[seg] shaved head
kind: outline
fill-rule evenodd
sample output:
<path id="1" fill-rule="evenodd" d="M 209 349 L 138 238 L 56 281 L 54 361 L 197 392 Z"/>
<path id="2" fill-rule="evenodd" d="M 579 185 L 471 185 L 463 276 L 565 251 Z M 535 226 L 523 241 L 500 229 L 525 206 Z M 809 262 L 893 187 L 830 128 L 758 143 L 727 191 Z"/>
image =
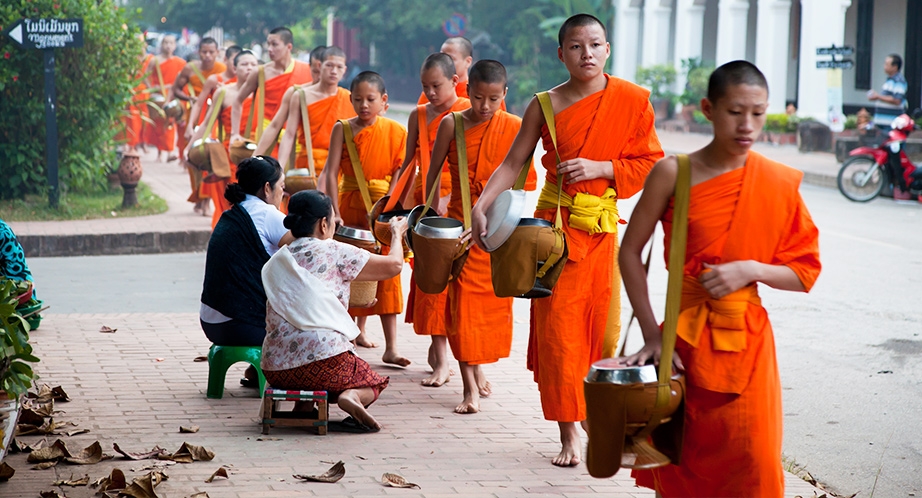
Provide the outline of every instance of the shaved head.
<path id="1" fill-rule="evenodd" d="M 749 85 L 764 88 L 768 93 L 768 85 L 765 76 L 756 66 L 749 62 L 742 60 L 738 60 L 724 64 L 713 71 L 709 78 L 707 94 L 707 98 L 712 104 L 717 102 L 721 98 L 725 96 L 729 87 L 739 85 Z"/>
<path id="2" fill-rule="evenodd" d="M 293 44 L 293 35 L 290 29 L 286 27 L 277 27 L 270 31 L 269 35 L 275 35 L 279 37 L 283 44 Z"/>
<path id="3" fill-rule="evenodd" d="M 484 83 L 488 84 L 501 83 L 504 87 L 507 82 L 507 76 L 505 67 L 500 62 L 493 60 L 480 60 L 471 67 L 469 77 L 469 84 L 473 85 L 477 83 Z"/>
<path id="4" fill-rule="evenodd" d="M 342 48 L 335 46 L 331 46 L 325 48 L 322 53 L 320 60 L 325 61 L 332 57 L 340 57 L 346 60 L 346 54 Z"/>
<path id="5" fill-rule="evenodd" d="M 362 83 L 367 83 L 375 87 L 382 95 L 386 93 L 385 82 L 383 78 L 378 73 L 371 71 L 363 71 L 356 76 L 352 81 L 350 87 L 350 91 L 355 92 L 358 85 Z"/>
<path id="6" fill-rule="evenodd" d="M 453 60 L 449 55 L 442 53 L 435 53 L 429 55 L 425 60 L 421 68 L 421 72 L 427 71 L 433 68 L 439 68 L 445 77 L 449 79 L 456 75 L 455 66 Z"/>
<path id="7" fill-rule="evenodd" d="M 458 48 L 461 53 L 463 57 L 472 57 L 473 51 L 473 47 L 471 41 L 464 37 L 459 36 L 448 38 L 443 44 L 443 46 L 448 45 L 452 45 Z"/>
<path id="8" fill-rule="evenodd" d="M 309 57 L 311 61 L 322 61 L 323 57 L 324 51 L 327 47 L 322 45 L 314 48 L 310 53 Z"/>
<path id="9" fill-rule="evenodd" d="M 597 18 L 588 14 L 579 14 L 572 16 L 565 21 L 558 32 L 558 42 L 560 47 L 563 47 L 564 41 L 570 30 L 575 28 L 588 26 L 597 25 L 602 29 L 605 34 L 606 39 L 607 37 L 607 31 L 603 23 Z"/>

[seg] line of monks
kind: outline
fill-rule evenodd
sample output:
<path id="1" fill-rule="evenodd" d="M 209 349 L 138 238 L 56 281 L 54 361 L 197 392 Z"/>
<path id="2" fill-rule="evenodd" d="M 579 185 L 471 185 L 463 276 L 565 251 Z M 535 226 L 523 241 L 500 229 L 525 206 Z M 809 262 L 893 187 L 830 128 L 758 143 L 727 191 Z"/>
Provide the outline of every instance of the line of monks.
<path id="1" fill-rule="evenodd" d="M 464 394 L 456 413 L 479 412 L 481 399 L 493 391 L 480 366 L 509 356 L 512 342 L 512 299 L 494 296 L 489 255 L 481 248 L 486 231 L 486 209 L 502 191 L 511 187 L 541 139 L 545 180 L 535 216 L 553 222 L 560 210 L 569 256 L 551 297 L 532 301 L 527 360 L 538 386 L 545 418 L 559 423 L 561 450 L 551 461 L 558 466 L 574 466 L 582 460 L 579 424 L 586 419 L 583 380 L 593 361 L 614 355 L 621 328 L 620 284 L 617 199 L 632 197 L 656 176 L 666 182 L 647 186 L 644 196 L 662 194 L 653 204 L 637 231 L 651 230 L 658 220 L 671 225 L 671 189 L 675 184 L 675 157 L 663 158 L 646 89 L 604 73 L 610 49 L 603 23 L 582 13 L 567 20 L 560 29 L 558 56 L 569 72 L 569 80 L 547 92 L 555 124 L 549 126 L 537 98 L 529 103 L 522 118 L 505 112 L 506 70 L 496 61 L 473 62 L 470 41 L 452 37 L 424 61 L 420 73 L 422 93 L 406 127 L 384 116 L 388 106 L 384 79 L 369 70 L 358 75 L 348 91 L 338 86 L 346 71 L 346 56 L 337 46 L 313 50 L 310 65 L 292 59 L 292 32 L 278 27 L 267 36 L 269 62 L 261 66 L 249 50 L 227 49 L 227 67 L 214 61 L 218 44 L 203 39 L 199 62 L 182 65 L 171 61 L 169 44 L 158 57 L 145 59 L 141 70 L 170 85 L 176 98 L 196 101 L 189 114 L 177 122 L 181 146 L 207 136 L 221 137 L 226 148 L 252 141 L 256 153 L 276 155 L 286 172 L 313 167 L 319 189 L 331 196 L 336 217 L 347 226 L 369 230 L 370 205 L 387 195 L 404 196 L 412 206 L 430 199 L 439 215 L 463 219 L 462 182 L 470 188 L 472 247 L 460 275 L 440 294 L 425 294 L 411 281 L 405 316 L 417 334 L 431 336 L 428 362 L 433 371 L 421 384 L 437 388 L 450 380 L 448 349 L 459 362 Z M 755 123 L 763 123 L 768 85 L 752 65 L 731 70 L 707 109 L 715 125 L 715 141 L 692 156 L 692 190 L 687 267 L 706 289 L 700 302 L 739 290 L 760 281 L 776 288 L 809 291 L 819 272 L 816 229 L 796 191 L 800 177 L 748 149 Z M 681 331 L 677 349 L 688 370 L 686 440 L 708 451 L 685 447 L 696 459 L 665 473 L 637 473 L 639 482 L 672 496 L 779 496 L 784 493 L 780 459 L 780 392 L 770 327 L 761 307 L 749 307 L 745 328 L 758 321 L 757 347 L 719 368 L 697 366 L 695 357 L 718 367 L 728 361 L 723 351 L 698 355 L 697 340 Z M 386 340 L 383 362 L 405 367 L 411 363 L 398 352 L 396 321 L 405 308 L 400 279 L 380 282 L 374 307 L 350 310 L 362 330 L 357 345 L 376 347 L 363 333 L 366 318 L 380 316 Z M 737 222 L 784 196 L 796 212 L 780 208 L 771 220 L 782 241 L 743 235 Z M 210 197 L 215 204 L 214 224 L 227 207 L 222 189 L 235 178 L 231 175 L 202 182 L 202 172 L 189 173 L 194 198 Z M 640 244 L 632 235 L 625 280 L 636 311 L 648 310 L 634 298 L 647 292 L 638 269 Z M 641 322 L 649 348 L 639 353 L 643 362 L 658 355 L 651 310 Z M 460 177 L 457 126 L 463 126 L 468 175 Z M 719 256 L 725 243 L 737 258 L 758 261 L 742 269 Z M 537 177 L 531 165 L 525 189 L 536 189 Z M 731 172 L 717 176 L 701 158 Z M 405 178 L 415 179 L 405 193 L 394 189 Z M 217 129 L 188 125 L 205 123 L 216 113 Z M 731 276 L 761 268 L 747 281 Z M 753 201 L 759 192 L 773 192 L 774 199 Z M 746 470 L 739 476 L 726 473 L 736 463 Z M 753 213 L 734 212 L 737 200 Z M 169 152 L 166 136 L 153 143 Z M 735 372 L 754 372 L 732 380 Z"/>

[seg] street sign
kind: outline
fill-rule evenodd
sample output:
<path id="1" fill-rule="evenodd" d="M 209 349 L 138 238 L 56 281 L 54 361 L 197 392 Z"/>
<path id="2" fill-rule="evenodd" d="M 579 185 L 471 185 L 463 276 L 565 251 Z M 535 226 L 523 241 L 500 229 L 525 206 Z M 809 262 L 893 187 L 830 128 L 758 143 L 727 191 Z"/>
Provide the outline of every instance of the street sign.
<path id="1" fill-rule="evenodd" d="M 8 28 L 7 34 L 16 44 L 25 49 L 76 48 L 83 46 L 83 18 L 69 19 L 42 18 L 38 19 L 23 18 L 16 22 Z"/>
<path id="2" fill-rule="evenodd" d="M 851 69 L 855 66 L 852 60 L 841 60 L 837 61 L 833 60 L 834 61 L 816 61 L 816 69 Z"/>
<path id="3" fill-rule="evenodd" d="M 453 13 L 443 24 L 443 32 L 447 35 L 445 36 L 454 37 L 463 36 L 466 31 L 467 20 L 465 16 L 459 13 Z"/>
<path id="4" fill-rule="evenodd" d="M 55 61 L 54 48 L 78 48 L 83 46 L 83 18 L 64 19 L 44 18 L 35 19 L 23 18 L 11 25 L 6 32 L 13 42 L 24 49 L 42 49 L 43 55 L 45 127 L 46 131 L 46 169 L 49 191 L 49 203 L 52 208 L 57 208 L 59 200 L 58 148 L 58 135 L 56 119 Z"/>
<path id="5" fill-rule="evenodd" d="M 846 46 L 838 47 L 834 46 L 828 47 L 820 47 L 816 49 L 816 55 L 846 56 L 854 55 L 855 52 L 853 47 Z"/>

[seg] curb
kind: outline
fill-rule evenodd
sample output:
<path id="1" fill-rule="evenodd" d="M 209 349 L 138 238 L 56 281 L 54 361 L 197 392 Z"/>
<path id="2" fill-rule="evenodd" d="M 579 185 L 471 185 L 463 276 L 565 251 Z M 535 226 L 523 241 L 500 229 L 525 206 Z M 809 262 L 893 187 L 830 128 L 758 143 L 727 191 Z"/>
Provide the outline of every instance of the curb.
<path id="1" fill-rule="evenodd" d="M 18 237 L 27 257 L 59 257 L 138 254 L 150 254 L 205 251 L 211 235 L 211 230 L 195 231 L 161 232 L 55 235 L 24 235 Z"/>

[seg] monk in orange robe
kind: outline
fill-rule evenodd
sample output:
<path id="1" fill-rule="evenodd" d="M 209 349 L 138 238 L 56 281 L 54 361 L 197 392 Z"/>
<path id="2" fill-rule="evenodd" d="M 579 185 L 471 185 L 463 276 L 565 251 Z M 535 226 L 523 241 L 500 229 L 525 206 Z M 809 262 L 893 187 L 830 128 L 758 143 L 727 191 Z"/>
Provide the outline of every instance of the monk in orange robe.
<path id="1" fill-rule="evenodd" d="M 174 99 L 172 87 L 174 81 L 186 64 L 186 60 L 173 55 L 176 47 L 176 38 L 172 35 L 166 35 L 161 41 L 161 47 L 160 54 L 155 57 L 154 63 L 150 65 L 150 73 L 151 86 L 157 92 L 162 93 L 165 99 L 160 105 L 164 105 Z M 159 112 L 150 112 L 154 124 L 151 137 L 152 143 L 158 150 L 158 161 L 164 151 L 168 153 L 167 161 L 175 161 L 178 157 L 172 154 L 175 148 L 176 134 L 176 128 L 173 119 L 162 116 Z"/>
<path id="2" fill-rule="evenodd" d="M 715 127 L 712 143 L 689 155 L 691 173 L 688 231 L 680 314 L 677 325 L 676 367 L 685 371 L 686 384 L 684 437 L 680 462 L 657 469 L 633 472 L 638 484 L 656 489 L 662 497 L 725 497 L 754 496 L 773 498 L 784 497 L 784 475 L 781 462 L 782 432 L 781 389 L 772 328 L 758 294 L 758 283 L 782 290 L 809 292 L 820 272 L 818 232 L 798 191 L 803 173 L 748 150 L 761 133 L 768 104 L 768 87 L 762 72 L 746 61 L 733 61 L 717 69 L 710 78 L 708 97 L 702 101 L 702 111 Z M 649 302 L 641 252 L 659 220 L 664 226 L 667 249 L 670 244 L 678 160 L 671 155 L 654 166 L 624 239 L 620 260 L 626 288 L 644 334 L 645 346 L 622 362 L 631 366 L 660 356 L 662 335 Z"/>
<path id="3" fill-rule="evenodd" d="M 238 45 L 231 45 L 225 49 L 224 56 L 225 71 L 220 74 L 213 74 L 207 77 L 204 84 L 199 92 L 193 102 L 190 112 L 190 116 L 201 116 L 200 122 L 204 122 L 206 110 L 214 93 L 221 85 L 234 83 L 236 80 L 236 69 L 234 65 L 234 59 L 243 49 Z M 185 131 L 185 142 L 189 144 L 195 131 L 195 127 L 187 127 Z"/>
<path id="4" fill-rule="evenodd" d="M 533 301 L 528 363 L 537 382 L 545 418 L 559 423 L 561 451 L 551 462 L 559 466 L 574 466 L 581 461 L 581 438 L 575 423 L 584 421 L 586 413 L 582 382 L 591 364 L 606 354 L 612 354 L 620 329 L 620 279 L 617 267 L 617 199 L 628 198 L 639 191 L 651 167 L 663 154 L 655 134 L 653 111 L 648 99 L 649 92 L 629 82 L 605 75 L 603 69 L 611 52 L 603 24 L 593 16 L 582 14 L 567 19 L 560 28 L 558 55 L 570 74 L 569 80 L 532 100 L 526 108 L 522 126 L 509 154 L 491 178 L 472 214 L 472 237 L 480 246 L 487 232 L 485 211 L 502 191 L 512 186 L 523 163 L 530 157 L 539 138 L 547 152 L 541 161 L 547 171 L 545 186 L 539 198 L 535 217 L 555 222 L 559 198 L 560 212 L 569 252 L 568 258 L 551 296 Z M 556 123 L 556 141 L 552 139 L 541 101 Z"/>
<path id="5" fill-rule="evenodd" d="M 185 102 L 184 118 L 177 123 L 179 150 L 179 159 L 184 162 L 190 177 L 191 194 L 186 200 L 195 205 L 194 210 L 200 214 L 207 216 L 208 212 L 209 197 L 201 192 L 202 181 L 204 174 L 193 166 L 185 161 L 185 151 L 189 143 L 186 137 L 186 131 L 188 127 L 194 128 L 202 123 L 204 118 L 203 114 L 192 115 L 190 106 L 198 98 L 208 99 L 208 95 L 201 95 L 207 78 L 213 75 L 219 75 L 226 71 L 225 63 L 217 62 L 218 46 L 216 39 L 205 37 L 200 43 L 198 52 L 200 61 L 192 61 L 188 62 L 173 83 L 173 95 L 181 101 Z"/>
<path id="6" fill-rule="evenodd" d="M 136 86 L 134 87 L 131 102 L 127 107 L 128 115 L 123 117 L 124 131 L 120 133 L 119 138 L 125 142 L 129 150 L 134 151 L 143 141 L 143 136 L 146 119 L 149 119 L 148 109 L 144 103 L 148 97 L 147 92 L 147 86 L 144 80 L 147 74 L 150 63 L 153 59 L 153 55 L 148 55 L 140 54 L 141 64 L 138 74 L 135 78 Z"/>
<path id="7" fill-rule="evenodd" d="M 387 193 L 392 177 L 403 162 L 407 137 L 406 129 L 394 120 L 380 116 L 388 100 L 383 78 L 375 72 L 364 71 L 350 83 L 356 117 L 336 122 L 331 133 L 329 154 L 320 177 L 320 189 L 332 197 L 335 216 L 346 226 L 369 230 L 368 216 L 373 204 Z M 382 359 L 385 363 L 406 367 L 411 362 L 399 354 L 397 348 L 397 315 L 403 311 L 403 298 L 399 274 L 391 279 L 378 282 L 375 306 L 363 309 L 350 308 L 350 314 L 356 318 L 362 334 L 367 316 L 380 315 L 386 344 Z M 363 193 L 347 145 L 347 133 L 352 136 L 367 189 L 368 197 Z M 383 247 L 382 252 L 386 254 L 391 250 L 401 251 L 401 247 L 391 248 Z M 343 178 L 341 192 L 337 195 L 340 172 Z"/>
<path id="8" fill-rule="evenodd" d="M 462 181 L 469 187 L 471 205 L 476 203 L 489 177 L 505 157 L 521 125 L 521 119 L 499 109 L 506 94 L 506 70 L 498 61 L 482 60 L 473 65 L 470 72 L 471 108 L 445 117 L 441 122 L 433 149 L 432 161 L 437 164 L 448 160 L 452 183 L 451 191 L 455 193 L 448 205 L 448 216 L 470 224 L 469 213 L 464 213 Z M 475 246 L 470 248 L 466 261 L 458 277 L 448 283 L 448 296 L 447 337 L 451 351 L 459 363 L 463 385 L 463 400 L 454 410 L 459 414 L 475 413 L 480 410 L 480 397 L 490 396 L 492 389 L 480 366 L 509 356 L 512 342 L 512 298 L 497 298 L 492 285 L 490 255 Z M 459 147 L 456 138 L 459 114 L 462 121 L 467 172 L 462 172 L 459 165 Z M 439 170 L 431 168 L 428 175 L 426 186 L 430 187 L 440 180 Z M 536 178 L 530 160 L 528 166 L 533 191 Z"/>
<path id="9" fill-rule="evenodd" d="M 441 45 L 440 52 L 450 56 L 455 66 L 455 71 L 459 78 L 459 82 L 455 87 L 456 94 L 460 98 L 469 98 L 468 79 L 469 79 L 468 72 L 472 65 L 473 61 L 473 47 L 471 41 L 464 37 L 459 36 L 449 38 Z M 421 92 L 418 101 L 418 105 L 422 105 L 429 102 L 425 92 Z M 505 100 L 500 103 L 500 110 L 507 111 Z"/>
<path id="10" fill-rule="evenodd" d="M 257 70 L 258 60 L 252 52 L 245 50 L 237 54 L 234 61 L 235 71 L 235 78 L 215 91 L 215 99 L 222 93 L 220 108 L 216 106 L 217 100 L 213 101 L 206 111 L 205 123 L 215 111 L 220 113 L 217 120 L 221 132 L 217 133 L 200 126 L 189 140 L 191 144 L 207 135 L 222 138 L 226 149 L 229 145 L 229 137 L 233 135 L 231 127 L 231 114 L 232 104 L 247 78 L 251 73 Z M 231 176 L 226 178 L 219 178 L 212 182 L 203 182 L 201 189 L 202 194 L 208 196 L 214 204 L 214 212 L 212 216 L 212 229 L 216 225 L 222 213 L 231 208 L 230 203 L 225 199 L 224 194 L 227 185 L 235 181 L 236 165 L 231 162 Z M 245 100 L 243 110 L 243 124 L 237 133 L 243 134 L 249 111 L 249 100 Z"/>
<path id="11" fill-rule="evenodd" d="M 263 88 L 264 104 L 261 110 L 257 104 L 254 128 L 258 129 L 255 141 L 259 142 L 264 128 L 276 114 L 288 89 L 294 85 L 302 85 L 311 82 L 310 65 L 294 59 L 291 54 L 293 38 L 291 31 L 283 26 L 272 30 L 267 37 L 268 52 L 271 63 L 263 65 L 265 84 Z M 240 130 L 243 101 L 251 95 L 258 100 L 256 93 L 259 88 L 259 71 L 250 75 L 232 105 L 232 130 Z M 243 134 L 236 134 L 230 138 L 232 143 L 244 140 Z M 268 153 L 275 156 L 275 146 L 271 151 L 257 150 L 257 153 Z"/>
<path id="12" fill-rule="evenodd" d="M 442 53 L 430 54 L 422 66 L 420 75 L 424 93 L 428 96 L 430 102 L 411 112 L 408 121 L 408 136 L 406 157 L 400 171 L 400 175 L 409 174 L 415 176 L 415 204 L 424 204 L 428 193 L 423 189 L 430 167 L 431 152 L 442 119 L 451 112 L 464 110 L 470 107 L 470 100 L 458 98 L 454 88 L 459 79 L 450 56 Z M 405 319 L 407 323 L 413 323 L 415 333 L 419 335 L 429 335 L 431 339 L 428 361 L 433 370 L 432 374 L 421 382 L 423 386 L 439 387 L 448 381 L 450 376 L 447 354 L 446 322 L 447 308 L 447 290 L 433 295 L 420 292 L 415 284 L 415 277 L 411 277 L 411 287 L 408 298 L 408 305 Z M 441 215 L 445 215 L 451 192 L 451 176 L 445 162 L 434 166 L 441 171 L 440 188 L 440 202 L 433 205 Z M 411 163 L 419 166 L 418 176 L 415 168 L 411 169 Z"/>

